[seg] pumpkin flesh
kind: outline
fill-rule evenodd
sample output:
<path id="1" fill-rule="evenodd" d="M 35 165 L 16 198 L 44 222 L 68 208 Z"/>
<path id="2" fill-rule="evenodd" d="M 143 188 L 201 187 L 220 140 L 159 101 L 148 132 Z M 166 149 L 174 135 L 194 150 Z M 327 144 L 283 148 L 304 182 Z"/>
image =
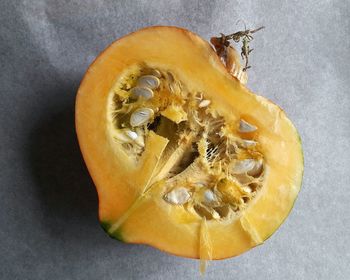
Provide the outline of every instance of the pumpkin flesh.
<path id="1" fill-rule="evenodd" d="M 126 242 L 148 244 L 173 254 L 193 258 L 207 258 L 220 259 L 238 255 L 262 243 L 279 227 L 289 213 L 300 189 L 303 165 L 301 144 L 296 129 L 281 109 L 266 99 L 250 92 L 236 79 L 229 74 L 209 44 L 198 36 L 186 30 L 173 27 L 151 27 L 131 34 L 115 42 L 104 51 L 89 68 L 79 88 L 76 104 L 76 125 L 79 142 L 86 164 L 97 188 L 99 200 L 99 218 L 105 229 L 111 236 Z M 202 92 L 210 103 L 210 109 L 225 118 L 225 122 L 236 136 L 245 139 L 256 140 L 264 160 L 264 174 L 261 187 L 254 197 L 245 208 L 235 214 L 225 218 L 212 219 L 198 215 L 184 206 L 168 203 L 164 198 L 168 179 L 158 175 L 177 147 L 169 148 L 173 135 L 168 131 L 161 133 L 150 130 L 147 135 L 145 145 L 136 160 L 114 139 L 113 99 L 121 81 L 132 76 L 137 77 L 143 68 L 160 70 L 165 73 L 170 73 L 185 86 L 188 92 Z M 240 133 L 238 127 L 241 119 L 253 124 L 259 129 L 253 133 Z M 164 113 L 174 117 L 173 123 L 181 122 L 181 115 L 170 112 Z M 201 242 L 201 237 L 206 236 L 210 242 Z"/>

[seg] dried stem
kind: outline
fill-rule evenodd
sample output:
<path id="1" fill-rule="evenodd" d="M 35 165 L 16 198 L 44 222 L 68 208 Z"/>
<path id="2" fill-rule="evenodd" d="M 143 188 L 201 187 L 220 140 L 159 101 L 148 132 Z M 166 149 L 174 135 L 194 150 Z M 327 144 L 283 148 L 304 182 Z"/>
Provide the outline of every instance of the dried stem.
<path id="1" fill-rule="evenodd" d="M 243 72 L 250 68 L 248 60 L 249 54 L 254 50 L 249 48 L 249 43 L 254 39 L 252 35 L 253 34 L 264 28 L 264 26 L 252 30 L 248 29 L 242 30 L 244 31 L 240 31 L 227 35 L 225 35 L 221 33 L 221 37 L 215 37 L 211 38 L 211 42 L 214 46 L 218 55 L 222 58 L 226 53 L 227 48 L 230 46 L 230 41 L 234 41 L 236 43 L 242 42 L 241 51 L 241 56 L 243 61 L 244 59 L 245 63 L 245 67 L 243 68 Z"/>

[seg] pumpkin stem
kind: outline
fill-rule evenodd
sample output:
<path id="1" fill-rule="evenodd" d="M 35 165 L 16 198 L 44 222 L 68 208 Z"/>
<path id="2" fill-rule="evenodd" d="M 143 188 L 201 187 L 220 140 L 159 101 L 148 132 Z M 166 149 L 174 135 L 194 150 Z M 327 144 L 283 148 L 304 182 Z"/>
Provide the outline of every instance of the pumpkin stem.
<path id="1" fill-rule="evenodd" d="M 249 43 L 255 38 L 251 35 L 265 28 L 264 26 L 259 27 L 259 28 L 251 30 L 247 29 L 240 31 L 227 35 L 220 33 L 222 35 L 219 37 L 211 37 L 210 41 L 214 47 L 219 57 L 226 61 L 227 48 L 230 47 L 231 42 L 229 41 L 233 41 L 236 43 L 242 42 L 241 51 L 241 56 L 245 64 L 243 71 L 247 71 L 252 66 L 249 66 L 248 59 L 249 54 L 251 53 L 253 49 L 250 49 Z"/>

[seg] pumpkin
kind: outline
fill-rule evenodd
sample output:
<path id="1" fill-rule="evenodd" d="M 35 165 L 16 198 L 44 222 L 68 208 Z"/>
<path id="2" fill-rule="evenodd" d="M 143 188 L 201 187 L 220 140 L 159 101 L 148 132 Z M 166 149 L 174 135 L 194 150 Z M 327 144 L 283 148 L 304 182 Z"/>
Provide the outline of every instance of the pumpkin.
<path id="1" fill-rule="evenodd" d="M 238 255 L 262 243 L 273 234 L 289 214 L 300 189 L 303 170 L 303 159 L 301 143 L 297 130 L 279 107 L 263 97 L 254 94 L 245 87 L 246 75 L 241 79 L 236 78 L 240 65 L 235 54 L 230 61 L 229 70 L 208 42 L 188 30 L 175 27 L 158 26 L 146 28 L 130 34 L 116 41 L 100 54 L 88 69 L 81 83 L 76 100 L 76 129 L 82 154 L 97 190 L 99 201 L 99 219 L 102 226 L 110 236 L 124 242 L 148 244 L 169 253 L 189 258 L 212 259 L 222 259 Z M 229 71 L 235 63 L 237 68 Z"/>

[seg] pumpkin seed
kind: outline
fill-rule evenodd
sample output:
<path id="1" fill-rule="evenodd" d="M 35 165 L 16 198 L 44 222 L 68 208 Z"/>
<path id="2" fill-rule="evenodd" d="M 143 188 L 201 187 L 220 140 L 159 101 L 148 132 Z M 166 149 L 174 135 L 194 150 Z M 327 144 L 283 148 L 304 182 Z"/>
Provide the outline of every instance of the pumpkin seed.
<path id="1" fill-rule="evenodd" d="M 130 138 L 121 130 L 118 130 L 113 133 L 114 138 L 115 138 L 120 141 L 123 142 L 128 142 L 126 143 L 130 142 Z"/>
<path id="2" fill-rule="evenodd" d="M 242 190 L 246 193 L 251 193 L 252 191 L 250 187 L 246 186 L 242 187 Z"/>
<path id="3" fill-rule="evenodd" d="M 211 102 L 210 100 L 203 100 L 199 103 L 198 107 L 199 105 L 199 108 L 207 107 Z"/>
<path id="4" fill-rule="evenodd" d="M 262 168 L 263 164 L 262 165 L 262 160 L 248 159 L 244 159 L 246 160 L 242 160 L 236 161 L 236 162 L 232 170 L 233 173 L 237 174 L 241 174 L 246 173 L 251 176 L 254 176 L 258 175 L 262 172 Z"/>
<path id="5" fill-rule="evenodd" d="M 138 146 L 143 147 L 145 146 L 144 137 L 142 136 L 140 136 L 136 138 L 135 141 L 135 142 Z"/>
<path id="6" fill-rule="evenodd" d="M 164 200 L 168 202 L 169 203 L 176 205 L 182 205 L 189 201 L 189 200 L 191 196 L 187 189 L 183 187 L 179 187 L 174 189 L 165 195 L 164 196 Z"/>
<path id="7" fill-rule="evenodd" d="M 251 170 L 246 173 L 249 175 L 255 177 L 260 176 L 263 170 L 263 162 L 260 158 L 260 160 L 256 161 L 255 167 Z"/>
<path id="8" fill-rule="evenodd" d="M 137 82 L 137 86 L 140 87 L 145 88 L 154 89 L 158 88 L 160 84 L 160 80 L 155 76 L 151 75 L 146 75 L 139 77 L 139 78 Z"/>
<path id="9" fill-rule="evenodd" d="M 152 109 L 148 108 L 139 108 L 132 113 L 130 117 L 130 125 L 133 127 L 135 127 L 143 125 L 147 123 L 152 119 L 154 115 L 154 111 Z"/>
<path id="10" fill-rule="evenodd" d="M 175 82 L 173 82 L 169 84 L 169 88 L 170 92 L 176 95 L 180 94 L 181 92 L 181 85 L 177 82 L 173 81 Z"/>
<path id="11" fill-rule="evenodd" d="M 217 213 L 213 208 L 212 213 L 213 219 L 220 219 L 221 217 L 219 213 Z"/>
<path id="12" fill-rule="evenodd" d="M 257 127 L 245 121 L 246 120 L 241 119 L 240 121 L 239 128 L 239 132 L 246 133 L 253 132 L 257 130 Z"/>
<path id="13" fill-rule="evenodd" d="M 257 143 L 256 141 L 250 140 L 243 140 L 242 142 L 242 146 L 246 148 L 252 147 L 256 145 Z"/>
<path id="14" fill-rule="evenodd" d="M 169 72 L 167 72 L 167 77 L 169 82 L 171 83 L 175 81 L 173 74 Z"/>
<path id="15" fill-rule="evenodd" d="M 114 132 L 114 137 L 119 140 L 125 143 L 129 143 L 131 140 L 135 140 L 138 136 L 137 133 L 127 128 L 123 128 L 125 129 L 119 129 Z"/>
<path id="16" fill-rule="evenodd" d="M 141 97 L 141 96 L 147 100 L 152 98 L 154 95 L 153 90 L 147 87 L 143 87 L 137 86 L 130 90 L 132 96 L 136 98 Z"/>
<path id="17" fill-rule="evenodd" d="M 158 78 L 161 78 L 162 75 L 160 71 L 156 69 L 152 69 L 151 72 L 152 75 Z"/>
<path id="18" fill-rule="evenodd" d="M 144 138 L 142 129 L 141 128 L 137 128 L 136 131 L 136 132 L 138 136 L 135 140 L 135 142 L 138 146 L 143 147 L 145 146 Z"/>
<path id="19" fill-rule="evenodd" d="M 208 189 L 207 191 L 206 189 L 203 195 L 205 204 L 206 203 L 210 203 L 218 201 L 217 200 L 216 196 L 215 195 L 212 191 Z"/>
<path id="20" fill-rule="evenodd" d="M 130 139 L 134 140 L 138 138 L 138 136 L 136 132 L 130 130 L 126 130 L 125 133 Z"/>

